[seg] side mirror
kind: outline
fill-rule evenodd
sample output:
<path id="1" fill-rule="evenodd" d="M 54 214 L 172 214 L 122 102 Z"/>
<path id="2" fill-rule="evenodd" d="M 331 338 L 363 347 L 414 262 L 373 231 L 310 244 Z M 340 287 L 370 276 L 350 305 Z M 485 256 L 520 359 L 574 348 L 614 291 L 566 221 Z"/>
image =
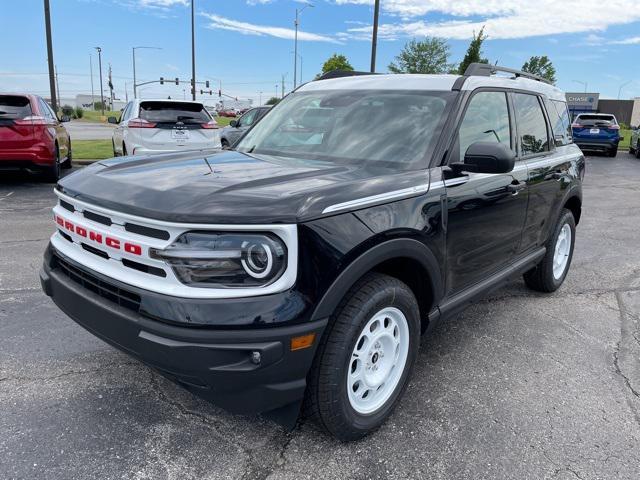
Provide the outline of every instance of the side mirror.
<path id="1" fill-rule="evenodd" d="M 70 122 L 70 117 L 67 115 L 63 115 L 60 119 L 61 122 L 63 123 Z"/>
<path id="2" fill-rule="evenodd" d="M 239 125 L 238 126 L 238 122 L 237 120 L 233 120 L 231 121 L 230 121 L 229 125 L 234 128 L 238 127 Z"/>
<path id="3" fill-rule="evenodd" d="M 117 124 L 119 123 L 117 118 L 113 116 L 109 116 L 111 117 L 108 117 L 108 123 L 113 124 Z"/>
<path id="4" fill-rule="evenodd" d="M 511 172 L 514 168 L 516 156 L 513 150 L 501 143 L 489 142 L 476 142 L 469 146 L 465 154 L 464 163 L 455 163 L 450 165 L 454 172 L 459 173 L 465 171 L 470 172 L 496 174 Z"/>

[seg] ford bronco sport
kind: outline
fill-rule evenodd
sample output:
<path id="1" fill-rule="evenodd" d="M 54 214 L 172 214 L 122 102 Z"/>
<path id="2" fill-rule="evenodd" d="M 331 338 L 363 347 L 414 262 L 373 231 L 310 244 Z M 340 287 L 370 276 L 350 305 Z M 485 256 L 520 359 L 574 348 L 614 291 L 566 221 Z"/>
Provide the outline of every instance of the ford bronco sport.
<path id="1" fill-rule="evenodd" d="M 391 414 L 407 386 L 418 352 L 421 334 L 519 273 L 531 289 L 549 293 L 559 288 L 569 271 L 581 209 L 581 183 L 585 168 L 584 156 L 573 142 L 564 93 L 539 78 L 513 70 L 473 64 L 464 75 L 361 75 L 312 81 L 292 92 L 241 138 L 232 151 L 197 151 L 101 161 L 61 180 L 55 190 L 59 202 L 53 209 L 56 230 L 47 249 L 41 276 L 43 289 L 72 319 L 103 340 L 137 358 L 193 392 L 235 413 L 259 413 L 291 427 L 302 411 L 338 439 L 353 440 L 375 430 Z"/>

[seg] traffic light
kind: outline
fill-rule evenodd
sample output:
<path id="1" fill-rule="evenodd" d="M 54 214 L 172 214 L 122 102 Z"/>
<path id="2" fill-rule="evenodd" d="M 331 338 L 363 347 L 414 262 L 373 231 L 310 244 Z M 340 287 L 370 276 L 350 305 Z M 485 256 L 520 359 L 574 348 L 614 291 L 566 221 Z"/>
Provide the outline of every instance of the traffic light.
<path id="1" fill-rule="evenodd" d="M 164 77 L 160 77 L 160 85 L 163 85 L 164 83 Z"/>
<path id="2" fill-rule="evenodd" d="M 177 76 L 175 79 L 175 84 L 178 85 L 179 85 L 179 79 Z"/>
<path id="3" fill-rule="evenodd" d="M 211 88 L 210 87 L 210 82 L 207 80 L 205 83 L 206 90 L 207 89 Z"/>

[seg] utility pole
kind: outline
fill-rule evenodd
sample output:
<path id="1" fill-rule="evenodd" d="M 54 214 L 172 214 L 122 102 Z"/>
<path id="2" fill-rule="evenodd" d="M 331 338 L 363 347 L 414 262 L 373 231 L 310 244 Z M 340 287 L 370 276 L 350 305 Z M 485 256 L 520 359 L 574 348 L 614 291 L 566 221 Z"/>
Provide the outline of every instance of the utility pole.
<path id="1" fill-rule="evenodd" d="M 114 96 L 113 91 L 112 74 L 112 70 L 111 63 L 109 63 L 108 76 L 108 86 L 110 90 L 110 109 L 112 112 L 113 108 L 113 104 Z"/>
<path id="2" fill-rule="evenodd" d="M 195 28 L 194 30 L 195 25 L 194 2 L 196 0 L 191 0 L 191 32 L 192 54 L 192 98 L 195 102 L 196 98 L 196 78 L 195 55 Z"/>
<path id="3" fill-rule="evenodd" d="M 55 67 L 55 76 L 56 86 L 57 96 L 58 102 L 62 102 L 61 101 L 59 86 L 58 75 L 57 64 Z M 57 110 L 53 110 L 56 111 L 57 113 Z"/>
<path id="4" fill-rule="evenodd" d="M 94 48 L 98 51 L 99 61 L 99 73 L 100 85 L 101 107 L 101 113 L 103 117 L 104 115 L 104 100 L 103 85 L 102 74 L 101 53 L 101 47 L 96 47 Z"/>
<path id="5" fill-rule="evenodd" d="M 263 105 L 262 104 L 262 96 L 263 92 L 261 90 L 259 93 L 259 106 Z"/>
<path id="6" fill-rule="evenodd" d="M 371 63 L 370 72 L 375 74 L 376 64 L 377 38 L 378 34 L 379 13 L 380 5 L 380 0 L 375 0 L 374 11 L 374 18 L 373 27 L 372 42 L 371 59 Z"/>
<path id="7" fill-rule="evenodd" d="M 161 50 L 163 49 L 159 47 L 145 46 L 135 46 L 137 47 L 132 47 L 132 52 L 133 74 L 133 79 L 134 83 L 133 88 L 134 98 L 137 98 L 136 73 L 136 58 L 135 54 L 137 49 L 150 49 Z"/>
<path id="8" fill-rule="evenodd" d="M 284 83 L 285 77 L 284 73 L 282 76 L 281 83 L 281 89 L 282 95 L 281 93 L 281 98 L 284 98 L 285 87 Z"/>
<path id="9" fill-rule="evenodd" d="M 56 93 L 54 73 L 54 65 L 52 41 L 51 29 L 50 10 L 49 0 L 44 0 L 45 22 L 46 35 L 47 47 L 48 65 L 50 89 L 51 103 L 53 110 L 57 112 L 58 103 Z"/>
<path id="10" fill-rule="evenodd" d="M 297 61 L 298 55 L 297 51 L 298 37 L 299 15 L 305 8 L 309 7 L 314 8 L 314 5 L 310 3 L 306 3 L 301 9 L 296 8 L 296 12 L 294 24 L 295 29 L 294 40 L 294 78 L 293 89 L 297 88 Z"/>
<path id="11" fill-rule="evenodd" d="M 91 110 L 95 110 L 94 90 L 93 76 L 92 63 L 92 56 L 90 53 L 90 68 L 91 88 Z"/>

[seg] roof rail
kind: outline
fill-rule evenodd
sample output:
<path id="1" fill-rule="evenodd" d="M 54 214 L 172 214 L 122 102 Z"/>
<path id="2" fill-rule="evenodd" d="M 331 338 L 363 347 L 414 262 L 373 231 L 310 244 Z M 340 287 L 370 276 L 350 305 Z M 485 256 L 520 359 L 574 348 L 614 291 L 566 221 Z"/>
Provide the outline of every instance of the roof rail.
<path id="1" fill-rule="evenodd" d="M 324 80 L 338 78 L 354 76 L 373 75 L 378 75 L 377 73 L 365 72 L 358 71 L 338 70 L 334 70 L 327 72 L 320 76 L 314 80 Z"/>
<path id="2" fill-rule="evenodd" d="M 503 72 L 513 74 L 515 78 L 521 77 L 546 83 L 551 85 L 551 82 L 543 77 L 530 73 L 495 65 L 480 63 L 472 63 L 467 68 L 464 74 L 466 76 L 490 76 L 495 74 L 498 72 Z"/>

